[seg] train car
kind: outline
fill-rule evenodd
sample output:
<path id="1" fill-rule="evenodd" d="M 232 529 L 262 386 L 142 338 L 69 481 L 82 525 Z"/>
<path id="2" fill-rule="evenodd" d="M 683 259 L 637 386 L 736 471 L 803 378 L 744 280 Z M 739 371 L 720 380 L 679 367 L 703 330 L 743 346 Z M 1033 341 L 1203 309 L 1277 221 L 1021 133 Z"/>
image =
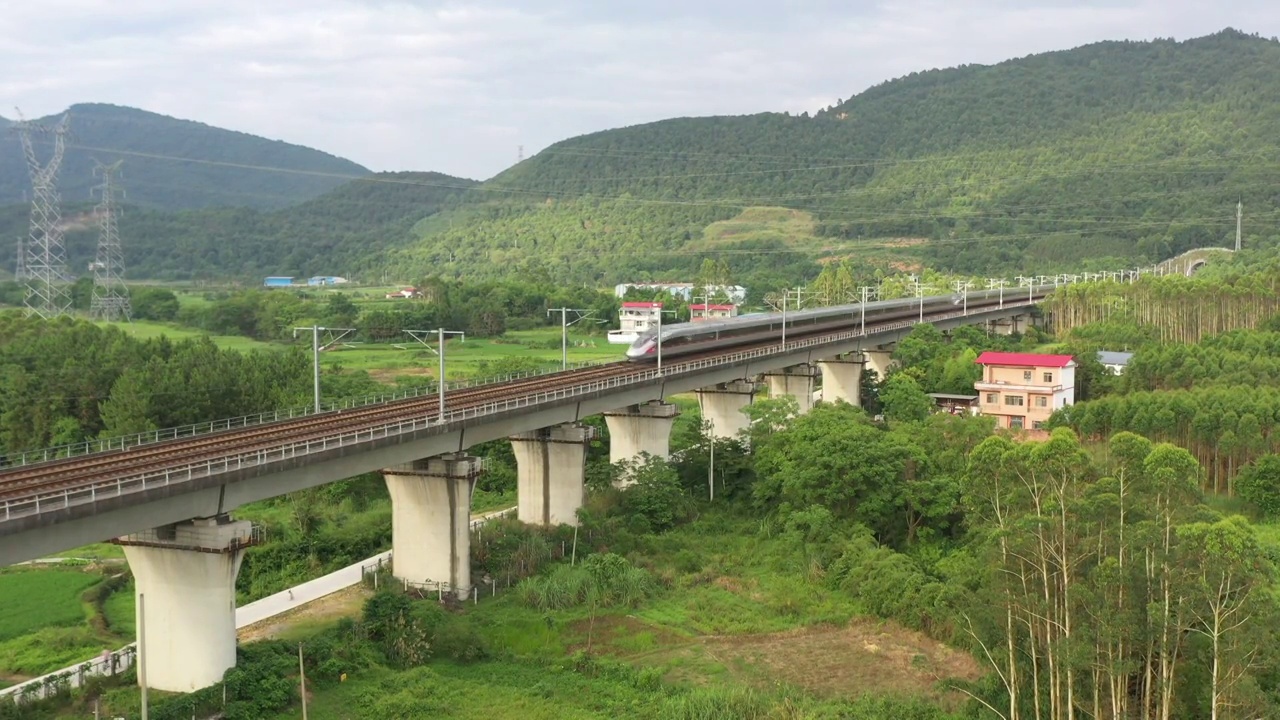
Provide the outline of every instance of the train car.
<path id="1" fill-rule="evenodd" d="M 668 325 L 661 328 L 662 354 L 664 358 L 778 339 L 782 328 L 783 313 L 759 313 L 720 320 Z M 786 328 L 789 333 L 799 333 L 846 328 L 862 323 L 863 311 L 861 304 L 848 304 L 786 313 Z M 866 303 L 865 315 L 866 324 L 879 323 L 918 317 L 922 301 L 916 297 Z M 658 334 L 655 328 L 639 335 L 625 352 L 629 361 L 655 360 L 658 346 Z M 960 295 L 926 297 L 923 301 L 925 315 L 953 309 L 967 301 Z M 983 291 L 968 294 L 967 306 L 972 311 L 998 303 L 999 291 Z M 1034 293 L 1038 300 L 1053 287 L 1043 286 L 1035 289 Z M 1020 298 L 1014 290 L 1003 293 L 1010 303 Z"/>

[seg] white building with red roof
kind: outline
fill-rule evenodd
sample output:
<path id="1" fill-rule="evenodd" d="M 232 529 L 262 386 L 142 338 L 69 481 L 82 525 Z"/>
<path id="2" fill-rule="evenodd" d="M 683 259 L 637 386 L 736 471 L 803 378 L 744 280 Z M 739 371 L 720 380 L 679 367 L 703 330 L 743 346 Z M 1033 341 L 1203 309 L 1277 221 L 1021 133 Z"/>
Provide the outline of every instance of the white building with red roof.
<path id="1" fill-rule="evenodd" d="M 975 361 L 983 367 L 983 376 L 974 386 L 979 395 L 979 414 L 996 416 L 998 427 L 1018 429 L 1040 429 L 1053 411 L 1074 403 L 1075 393 L 1075 363 L 1072 356 L 1022 353 L 984 352 Z"/>
<path id="2" fill-rule="evenodd" d="M 657 327 L 663 306 L 661 302 L 623 302 L 619 311 L 620 323 L 620 329 L 608 332 L 608 342 L 618 344 L 629 344 L 635 341 L 639 335 L 652 328 Z"/>

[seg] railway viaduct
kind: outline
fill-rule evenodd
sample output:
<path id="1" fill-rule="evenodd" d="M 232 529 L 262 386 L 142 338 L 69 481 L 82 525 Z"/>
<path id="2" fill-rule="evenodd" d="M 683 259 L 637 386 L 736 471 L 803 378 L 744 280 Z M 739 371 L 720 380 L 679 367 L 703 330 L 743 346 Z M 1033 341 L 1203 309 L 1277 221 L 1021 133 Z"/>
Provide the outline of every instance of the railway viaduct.
<path id="1" fill-rule="evenodd" d="M 574 523 L 584 497 L 584 460 L 592 429 L 579 421 L 602 413 L 610 432 L 612 460 L 668 455 L 668 437 L 678 410 L 663 400 L 676 393 L 696 392 L 703 417 L 715 437 L 733 437 L 748 426 L 743 409 L 751 403 L 762 378 L 771 396 L 794 395 L 803 413 L 813 405 L 815 383 L 821 378 L 821 400 L 857 403 L 864 365 L 884 375 L 891 347 L 916 325 L 915 318 L 819 333 L 672 360 L 663 364 L 619 362 L 447 392 L 442 406 L 431 396 L 313 415 L 297 419 L 22 466 L 0 473 L 0 566 L 113 537 L 124 548 L 139 595 L 139 626 L 148 628 L 139 647 L 146 664 L 148 687 L 184 693 L 217 683 L 235 662 L 235 579 L 245 549 L 256 541 L 253 525 L 230 516 L 241 505 L 373 471 L 383 472 L 393 504 L 394 575 L 409 583 L 439 583 L 462 596 L 470 593 L 469 502 L 482 462 L 465 451 L 477 443 L 509 437 L 518 463 L 518 518 L 534 524 Z M 966 324 L 986 324 L 998 333 L 1024 329 L 1030 306 L 1052 291 L 1050 286 L 1014 299 L 922 315 L 944 331 Z"/>

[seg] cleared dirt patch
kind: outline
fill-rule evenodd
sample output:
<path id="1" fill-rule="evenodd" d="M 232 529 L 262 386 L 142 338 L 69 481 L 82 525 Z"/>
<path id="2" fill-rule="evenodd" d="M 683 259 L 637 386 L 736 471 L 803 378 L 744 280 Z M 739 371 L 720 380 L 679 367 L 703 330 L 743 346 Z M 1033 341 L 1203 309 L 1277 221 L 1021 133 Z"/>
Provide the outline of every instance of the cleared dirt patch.
<path id="1" fill-rule="evenodd" d="M 689 637 L 630 616 L 597 618 L 592 636 L 592 652 L 607 654 L 638 664 L 665 667 L 670 681 L 704 684 L 731 679 L 767 687 L 780 681 L 830 697 L 855 697 L 868 693 L 924 697 L 955 708 L 964 700 L 962 694 L 939 689 L 938 682 L 950 678 L 974 681 L 984 673 L 973 657 L 890 621 L 861 618 L 844 627 L 814 627 L 769 634 Z M 572 650 L 587 648 L 588 622 L 580 621 L 572 627 L 579 637 Z"/>
<path id="2" fill-rule="evenodd" d="M 369 376 L 376 381 L 388 384 L 392 384 L 400 377 L 434 377 L 434 373 L 430 368 L 422 367 L 409 366 L 400 368 L 381 368 L 368 370 Z"/>
<path id="3" fill-rule="evenodd" d="M 936 689 L 938 681 L 948 678 L 975 680 L 983 674 L 973 657 L 891 622 L 860 618 L 844 628 L 818 627 L 764 635 L 708 638 L 703 643 L 709 652 L 730 666 L 745 663 L 766 672 L 768 677 L 831 696 L 854 696 L 869 692 L 927 696 L 942 700 L 947 694 Z"/>
<path id="4" fill-rule="evenodd" d="M 242 643 L 275 638 L 288 633 L 290 629 L 299 626 L 312 626 L 334 621 L 343 617 L 358 617 L 364 602 L 370 594 L 357 584 L 306 604 L 296 609 L 242 629 L 238 631 L 238 638 Z"/>

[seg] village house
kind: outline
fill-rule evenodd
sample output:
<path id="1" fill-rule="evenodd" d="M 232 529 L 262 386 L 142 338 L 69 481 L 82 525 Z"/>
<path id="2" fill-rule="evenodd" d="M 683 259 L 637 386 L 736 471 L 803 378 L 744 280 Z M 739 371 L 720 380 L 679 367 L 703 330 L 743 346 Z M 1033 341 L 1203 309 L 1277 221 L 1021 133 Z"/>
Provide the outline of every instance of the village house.
<path id="1" fill-rule="evenodd" d="M 1040 429 L 1054 411 L 1074 403 L 1075 362 L 1072 356 L 1020 353 L 984 352 L 975 361 L 983 367 L 981 379 L 975 383 L 975 391 L 980 395 L 979 414 L 997 417 L 997 427 L 1017 429 Z"/>

